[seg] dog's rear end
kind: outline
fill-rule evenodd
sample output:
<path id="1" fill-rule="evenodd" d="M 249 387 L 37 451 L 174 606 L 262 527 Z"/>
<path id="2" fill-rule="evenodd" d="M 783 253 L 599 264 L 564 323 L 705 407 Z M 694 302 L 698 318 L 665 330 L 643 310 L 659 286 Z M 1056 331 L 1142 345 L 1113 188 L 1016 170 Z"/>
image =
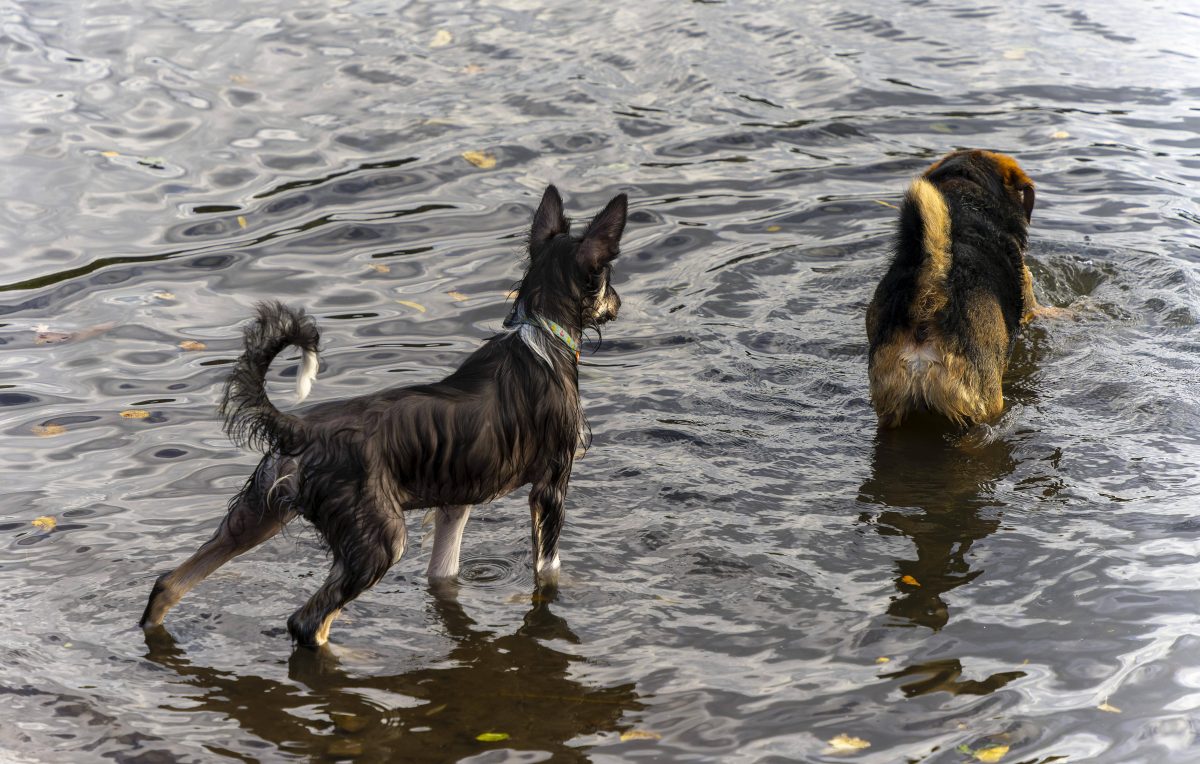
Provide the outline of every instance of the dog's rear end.
<path id="1" fill-rule="evenodd" d="M 984 151 L 966 151 L 949 154 L 912 182 L 901 207 L 895 256 L 867 311 L 870 393 L 881 427 L 897 427 L 911 414 L 924 411 L 939 414 L 960 425 L 994 420 L 1003 409 L 1002 380 L 1019 327 L 1034 308 L 1031 281 L 1023 260 L 1034 197 L 1032 183 L 1011 157 Z"/>

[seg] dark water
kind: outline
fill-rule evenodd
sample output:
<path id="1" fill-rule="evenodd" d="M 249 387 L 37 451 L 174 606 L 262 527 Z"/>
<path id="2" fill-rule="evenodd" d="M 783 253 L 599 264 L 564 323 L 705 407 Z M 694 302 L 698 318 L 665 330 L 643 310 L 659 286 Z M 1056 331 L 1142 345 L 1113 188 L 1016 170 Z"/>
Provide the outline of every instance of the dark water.
<path id="1" fill-rule="evenodd" d="M 32 2 L 0 9 L 0 247 L 5 265 L 0 310 L 5 628 L 0 636 L 0 759 L 18 761 L 498 761 L 946 762 L 1200 762 L 1200 522 L 1197 511 L 1200 210 L 1200 14 L 1193 3 L 789 3 L 385 3 Z M 551 600 L 533 599 L 523 493 L 477 511 L 466 534 L 464 579 L 456 598 L 429 592 L 419 547 L 344 615 L 325 654 L 291 653 L 283 621 L 325 574 L 325 556 L 303 526 L 226 567 L 183 601 L 154 640 L 134 627 L 153 579 L 204 541 L 255 458 L 222 437 L 213 406 L 253 302 L 278 295 L 317 314 L 326 345 L 317 401 L 433 378 L 452 368 L 503 318 L 530 210 L 546 181 L 558 182 L 579 217 L 625 190 L 634 204 L 616 280 L 626 306 L 582 368 L 581 389 L 596 439 L 572 480 L 561 592 Z M 863 309 L 883 266 L 897 200 L 908 179 L 945 150 L 975 145 L 1013 153 L 1039 185 L 1030 257 L 1040 299 L 1079 314 L 1026 331 L 1007 382 L 1009 409 L 1000 425 L 951 440 L 930 433 L 878 436 L 866 393 Z M 840 733 L 871 743 L 850 755 L 826 750 Z M 468 150 L 495 156 L 490 170 L 465 161 Z M 291 360 L 273 391 L 286 402 Z M 58 522 L 50 533 L 30 523 L 46 514 Z"/>

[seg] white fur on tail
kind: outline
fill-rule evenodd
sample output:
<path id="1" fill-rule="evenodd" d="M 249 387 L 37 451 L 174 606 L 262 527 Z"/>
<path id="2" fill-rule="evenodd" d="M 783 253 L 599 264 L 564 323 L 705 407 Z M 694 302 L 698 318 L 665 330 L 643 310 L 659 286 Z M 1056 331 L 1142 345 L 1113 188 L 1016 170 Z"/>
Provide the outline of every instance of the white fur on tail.
<path id="1" fill-rule="evenodd" d="M 305 350 L 303 354 L 303 360 L 301 369 L 298 375 L 296 384 L 297 402 L 305 400 L 311 390 L 312 384 L 317 375 L 318 367 L 318 356 L 316 352 L 311 350 Z"/>

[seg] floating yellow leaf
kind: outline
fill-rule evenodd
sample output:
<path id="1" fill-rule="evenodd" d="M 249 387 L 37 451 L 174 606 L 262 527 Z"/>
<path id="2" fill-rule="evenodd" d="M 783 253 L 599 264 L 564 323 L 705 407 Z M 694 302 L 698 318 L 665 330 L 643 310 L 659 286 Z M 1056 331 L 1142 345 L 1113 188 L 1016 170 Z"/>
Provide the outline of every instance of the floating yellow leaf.
<path id="1" fill-rule="evenodd" d="M 152 295 L 157 299 L 164 300 L 174 300 L 177 298 L 173 293 L 165 291 L 161 291 L 160 292 L 156 292 Z"/>
<path id="2" fill-rule="evenodd" d="M 481 169 L 492 169 L 496 164 L 496 157 L 491 153 L 479 151 L 464 151 L 461 155 L 464 159 L 477 167 Z"/>
<path id="3" fill-rule="evenodd" d="M 841 753 L 857 751 L 868 748 L 871 744 L 866 740 L 845 734 L 841 734 L 828 741 L 829 751 Z"/>
<path id="4" fill-rule="evenodd" d="M 53 530 L 56 528 L 57 522 L 55 518 L 51 516 L 40 516 L 32 521 L 31 524 L 41 530 L 48 532 Z"/>
<path id="5" fill-rule="evenodd" d="M 916 587 L 920 587 L 921 585 L 917 579 L 910 575 L 907 574 L 901 577 L 900 582 L 908 585 Z"/>
<path id="6" fill-rule="evenodd" d="M 1051 138 L 1056 139 L 1065 139 L 1070 137 L 1070 134 L 1066 131 L 1060 130 L 1051 134 Z"/>
<path id="7" fill-rule="evenodd" d="M 510 737 L 507 733 L 497 732 L 485 732 L 476 736 L 476 740 L 483 742 L 496 742 L 506 740 Z"/>
<path id="8" fill-rule="evenodd" d="M 370 264 L 369 268 L 379 273 L 389 273 L 391 269 L 389 265 L 383 264 L 377 264 Z"/>
<path id="9" fill-rule="evenodd" d="M 245 229 L 248 224 L 246 218 L 243 216 L 238 216 L 237 221 L 240 228 Z"/>
<path id="10" fill-rule="evenodd" d="M 202 342 L 191 340 L 185 340 L 180 342 L 178 346 L 185 351 L 200 351 L 206 349 L 206 345 Z"/>
<path id="11" fill-rule="evenodd" d="M 1104 702 L 1097 707 L 1099 710 L 1110 713 L 1122 713 L 1121 709 L 1118 708 L 1108 703 L 1107 698 Z"/>
<path id="12" fill-rule="evenodd" d="M 623 742 L 634 740 L 658 740 L 662 737 L 660 734 L 645 730 L 632 729 L 621 733 L 619 739 Z"/>
<path id="13" fill-rule="evenodd" d="M 138 409 L 131 409 L 120 412 L 120 416 L 123 418 L 132 419 L 144 419 L 150 417 L 150 412 Z"/>
<path id="14" fill-rule="evenodd" d="M 333 741 L 327 746 L 326 751 L 329 755 L 338 758 L 356 758 L 362 755 L 364 751 L 364 747 L 361 742 L 351 739 L 340 738 Z"/>
<path id="15" fill-rule="evenodd" d="M 1009 746 L 1005 745 L 998 745 L 976 750 L 973 754 L 976 760 L 987 763 L 999 762 L 1009 751 Z"/>
<path id="16" fill-rule="evenodd" d="M 64 426 L 57 424 L 47 424 L 43 425 L 36 425 L 31 428 L 33 433 L 42 437 L 50 437 L 62 434 L 67 430 Z"/>
<path id="17" fill-rule="evenodd" d="M 453 38 L 452 34 L 447 30 L 443 29 L 439 29 L 435 34 L 430 43 L 430 47 L 434 48 L 438 48 L 446 46 L 452 42 Z"/>
<path id="18" fill-rule="evenodd" d="M 427 309 L 422 305 L 413 301 L 401 300 L 396 301 L 402 305 L 412 308 L 422 313 L 426 313 Z"/>
<path id="19" fill-rule="evenodd" d="M 101 152 L 101 156 L 109 158 L 120 156 L 119 152 L 110 150 Z"/>
<path id="20" fill-rule="evenodd" d="M 771 225 L 766 228 L 766 231 L 773 233 L 782 230 L 782 227 L 778 225 Z"/>
<path id="21" fill-rule="evenodd" d="M 460 292 L 451 290 L 453 291 L 446 292 L 451 298 L 457 301 L 466 301 L 470 298 L 468 296 Z"/>
<path id="22" fill-rule="evenodd" d="M 886 201 L 880 200 L 874 200 L 877 204 L 894 209 L 900 209 L 899 207 L 893 204 Z"/>
<path id="23" fill-rule="evenodd" d="M 890 662 L 890 657 L 882 656 L 877 658 L 875 662 L 878 664 L 882 664 Z"/>

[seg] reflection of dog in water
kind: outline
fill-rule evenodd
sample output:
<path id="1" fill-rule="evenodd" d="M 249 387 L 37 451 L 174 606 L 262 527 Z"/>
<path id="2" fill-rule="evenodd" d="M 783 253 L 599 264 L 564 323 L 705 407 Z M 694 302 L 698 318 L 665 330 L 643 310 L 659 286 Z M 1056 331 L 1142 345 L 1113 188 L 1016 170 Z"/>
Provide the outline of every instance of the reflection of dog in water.
<path id="1" fill-rule="evenodd" d="M 1003 409 L 1002 381 L 1019 329 L 1039 311 L 1024 256 L 1035 197 L 1033 183 L 1011 157 L 986 151 L 972 150 L 948 154 L 911 183 L 901 207 L 895 255 L 868 308 L 869 374 L 872 401 L 882 427 L 896 427 L 914 412 L 933 412 L 960 425 L 993 421 Z"/>
<path id="2" fill-rule="evenodd" d="M 458 572 L 460 543 L 471 505 L 488 502 L 529 483 L 534 568 L 540 582 L 552 583 L 559 567 L 558 539 L 564 520 L 564 503 L 575 454 L 587 434 L 578 391 L 578 353 L 582 332 L 616 318 L 621 302 L 609 279 L 626 221 L 626 195 L 615 196 L 579 236 L 572 236 L 557 189 L 549 186 L 535 214 L 529 240 L 529 261 L 504 332 L 486 341 L 453 374 L 438 382 L 320 404 L 299 415 L 278 411 L 265 392 L 265 375 L 274 357 L 291 344 L 305 351 L 297 388 L 302 399 L 316 374 L 318 334 L 311 317 L 275 302 L 260 305 L 257 319 L 245 331 L 245 351 L 233 368 L 222 406 L 229 434 L 243 443 L 260 447 L 266 455 L 233 501 L 214 536 L 182 565 L 156 580 L 140 625 L 154 627 L 188 591 L 223 564 L 277 534 L 298 513 L 314 524 L 328 545 L 334 563 L 324 584 L 287 622 L 294 641 L 310 648 L 326 642 L 331 624 L 342 608 L 378 581 L 406 551 L 405 510 L 435 508 L 434 544 L 428 573 L 431 578 L 453 578 Z"/>
<path id="3" fill-rule="evenodd" d="M 294 651 L 288 663 L 287 680 L 273 679 L 271 667 L 245 675 L 192 661 L 165 629 L 147 631 L 147 658 L 186 681 L 186 713 L 205 712 L 234 720 L 239 729 L 288 751 L 305 751 L 320 760 L 322 750 L 331 758 L 433 764 L 478 756 L 487 745 L 475 739 L 480 732 L 498 731 L 510 737 L 498 746 L 547 751 L 555 762 L 584 762 L 592 760 L 578 738 L 625 731 L 633 725 L 624 717 L 643 708 L 632 682 L 599 685 L 578 678 L 589 662 L 570 648 L 580 641 L 566 621 L 552 610 L 553 592 L 539 593 L 514 633 L 496 634 L 479 627 L 457 601 L 453 585 L 434 587 L 429 607 L 450 645 L 448 654 L 403 672 L 353 671 L 341 666 L 332 646 Z"/>
<path id="4" fill-rule="evenodd" d="M 966 446 L 957 438 L 949 438 L 947 422 L 920 421 L 900 430 L 880 429 L 877 434 L 871 476 L 860 489 L 859 501 L 881 507 L 874 517 L 865 513 L 862 519 L 873 521 L 880 534 L 906 536 L 915 546 L 915 559 L 896 559 L 896 597 L 888 607 L 889 614 L 906 622 L 936 630 L 945 626 L 951 616 L 943 595 L 970 582 L 983 572 L 968 562 L 973 545 L 1000 528 L 995 499 L 989 498 L 994 485 L 1016 468 L 1011 445 L 1000 439 L 980 445 Z"/>

